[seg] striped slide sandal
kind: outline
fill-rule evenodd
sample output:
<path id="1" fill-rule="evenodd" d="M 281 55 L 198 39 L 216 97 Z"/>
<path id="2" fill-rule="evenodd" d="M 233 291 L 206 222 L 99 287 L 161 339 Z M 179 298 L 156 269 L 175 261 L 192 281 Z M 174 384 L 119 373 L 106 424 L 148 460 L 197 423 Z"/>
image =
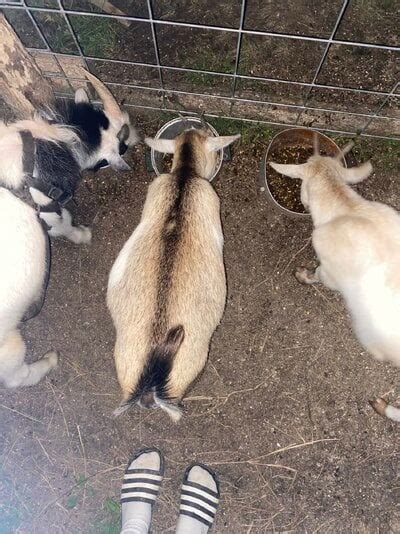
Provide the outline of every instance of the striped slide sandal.
<path id="1" fill-rule="evenodd" d="M 182 485 L 180 508 L 180 513 L 176 533 L 179 534 L 204 534 L 208 532 L 213 523 L 219 502 L 220 495 L 219 484 L 217 476 L 211 469 L 204 465 L 199 463 L 193 463 L 186 469 Z"/>
<path id="2" fill-rule="evenodd" d="M 124 476 L 121 492 L 122 525 L 121 532 L 136 532 L 146 534 L 150 528 L 152 509 L 160 490 L 160 486 L 164 475 L 164 461 L 162 453 L 157 448 L 145 448 L 137 452 L 129 463 Z"/>

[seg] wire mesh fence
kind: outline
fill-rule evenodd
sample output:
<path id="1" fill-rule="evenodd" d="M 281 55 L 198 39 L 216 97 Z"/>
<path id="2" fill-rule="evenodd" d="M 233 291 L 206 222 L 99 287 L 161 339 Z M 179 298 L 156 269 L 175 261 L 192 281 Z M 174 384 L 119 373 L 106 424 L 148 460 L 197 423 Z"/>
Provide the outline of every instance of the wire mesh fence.
<path id="1" fill-rule="evenodd" d="M 5 2 L 0 0 L 2 11 L 59 96 L 67 96 L 84 83 L 77 67 L 83 65 L 108 84 L 113 93 L 128 106 L 184 112 L 204 110 L 206 115 L 241 119 L 279 125 L 307 126 L 333 132 L 400 139 L 400 103 L 399 42 L 400 12 L 398 0 L 192 0 L 17 0 Z"/>

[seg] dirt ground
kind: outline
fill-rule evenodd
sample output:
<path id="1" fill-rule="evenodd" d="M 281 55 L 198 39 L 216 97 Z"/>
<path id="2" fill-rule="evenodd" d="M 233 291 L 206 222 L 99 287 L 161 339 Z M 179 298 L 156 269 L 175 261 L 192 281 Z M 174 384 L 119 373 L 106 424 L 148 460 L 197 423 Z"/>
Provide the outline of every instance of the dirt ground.
<path id="1" fill-rule="evenodd" d="M 130 454 L 141 446 L 158 446 L 166 456 L 166 474 L 160 498 L 154 510 L 153 533 L 173 532 L 178 512 L 180 483 L 185 466 L 196 459 L 207 463 L 219 472 L 222 496 L 214 530 L 216 534 L 283 532 L 357 533 L 400 532 L 399 427 L 373 413 L 367 399 L 386 392 L 393 403 L 399 396 L 400 371 L 371 359 L 354 338 L 341 298 L 323 287 L 306 288 L 298 284 L 292 274 L 295 266 L 313 263 L 310 221 L 293 221 L 273 211 L 259 187 L 258 165 L 267 145 L 267 136 L 247 131 L 214 183 L 221 200 L 221 214 L 225 236 L 225 260 L 228 283 L 227 311 L 212 341 L 208 365 L 185 399 L 186 414 L 179 424 L 172 423 L 162 412 L 134 409 L 116 419 L 111 414 L 121 399 L 113 364 L 114 330 L 104 301 L 108 273 L 119 250 L 138 222 L 151 175 L 145 169 L 144 146 L 137 146 L 130 155 L 133 172 L 117 175 L 109 169 L 85 178 L 77 196 L 76 220 L 93 226 L 93 243 L 85 248 L 60 239 L 52 243 L 52 274 L 45 305 L 39 316 L 22 326 L 31 361 L 51 348 L 61 351 L 60 366 L 36 387 L 14 391 L 0 389 L 0 533 L 119 533 L 118 501 L 122 474 Z M 373 156 L 376 172 L 361 188 L 367 198 L 382 200 L 400 208 L 400 192 L 395 161 L 398 145 L 362 140 L 362 157 Z M 138 119 L 140 129 L 148 135 L 156 132 L 161 117 L 149 114 Z"/>

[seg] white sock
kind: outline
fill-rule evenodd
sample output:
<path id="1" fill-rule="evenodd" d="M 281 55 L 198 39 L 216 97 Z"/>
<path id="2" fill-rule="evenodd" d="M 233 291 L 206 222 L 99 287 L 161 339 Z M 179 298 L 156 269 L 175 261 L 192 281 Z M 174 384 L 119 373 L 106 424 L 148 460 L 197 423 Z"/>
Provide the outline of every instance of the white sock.
<path id="1" fill-rule="evenodd" d="M 121 534 L 148 534 L 150 528 L 152 512 L 152 507 L 158 494 L 163 474 L 163 468 L 161 456 L 157 450 L 145 450 L 138 455 L 130 464 L 124 476 L 124 480 L 122 486 L 121 498 L 122 518 Z"/>
<path id="2" fill-rule="evenodd" d="M 219 500 L 219 489 L 216 480 L 216 476 L 200 465 L 195 465 L 186 472 L 183 482 L 181 496 L 180 513 L 176 530 L 176 534 L 207 534 L 213 522 Z"/>

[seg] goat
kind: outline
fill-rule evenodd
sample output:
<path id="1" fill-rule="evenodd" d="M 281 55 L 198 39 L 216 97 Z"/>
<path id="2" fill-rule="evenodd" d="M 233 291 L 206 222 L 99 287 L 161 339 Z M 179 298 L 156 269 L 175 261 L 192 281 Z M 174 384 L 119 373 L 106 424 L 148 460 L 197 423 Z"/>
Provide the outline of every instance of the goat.
<path id="1" fill-rule="evenodd" d="M 351 316 L 355 334 L 367 351 L 380 361 L 387 360 L 400 367 L 400 214 L 394 209 L 381 203 L 364 199 L 349 186 L 367 178 L 373 170 L 370 162 L 351 168 L 344 168 L 339 158 L 324 157 L 315 153 L 302 165 L 269 163 L 276 171 L 288 177 L 301 179 L 301 201 L 311 214 L 314 227 L 312 238 L 313 245 L 320 264 L 314 271 L 299 267 L 295 273 L 298 281 L 305 284 L 322 283 L 330 289 L 339 291 L 343 296 Z M 370 404 L 379 412 L 396 421 L 400 421 L 400 409 L 386 406 L 384 401 L 378 400 Z M 344 153 L 350 150 L 352 145 L 346 145 Z"/>
<path id="2" fill-rule="evenodd" d="M 26 364 L 24 360 L 26 349 L 25 344 L 18 329 L 18 325 L 29 307 L 41 300 L 46 274 L 46 246 L 49 239 L 40 222 L 34 209 L 16 197 L 6 188 L 0 187 L 0 249 L 1 253 L 0 272 L 0 381 L 4 383 L 6 387 L 29 386 L 38 383 L 42 377 L 57 365 L 58 356 L 54 351 L 50 351 L 42 358 L 31 364 Z"/>
<path id="3" fill-rule="evenodd" d="M 188 387 L 202 370 L 206 362 L 211 338 L 223 315 L 226 297 L 226 283 L 223 256 L 223 236 L 220 218 L 219 198 L 208 180 L 212 175 L 216 159 L 216 152 L 236 140 L 241 135 L 210 137 L 205 129 L 186 130 L 173 140 L 145 138 L 145 142 L 157 151 L 174 154 L 171 172 L 157 177 L 149 187 L 140 222 L 120 252 L 109 274 L 107 301 L 116 331 L 116 340 L 114 354 L 118 379 L 123 393 L 123 402 L 114 414 L 118 415 L 134 403 L 146 408 L 161 407 L 175 422 L 181 418 L 181 411 L 178 405 Z"/>
<path id="4" fill-rule="evenodd" d="M 109 164 L 116 170 L 129 170 L 129 166 L 121 157 L 129 147 L 139 141 L 136 132 L 131 124 L 127 113 L 122 112 L 109 89 L 92 74 L 82 69 L 85 76 L 93 85 L 103 102 L 104 110 L 95 108 L 90 102 L 84 89 L 78 89 L 75 94 L 75 101 L 58 101 L 53 108 L 47 107 L 38 111 L 33 119 L 16 122 L 8 126 L 0 123 L 0 184 L 15 190 L 27 187 L 33 200 L 40 208 L 40 217 L 47 224 L 49 236 L 64 236 L 76 243 L 88 243 L 91 239 L 91 230 L 83 226 L 73 227 L 71 213 L 64 207 L 73 197 L 82 171 L 86 169 L 97 170 L 101 167 Z"/>

